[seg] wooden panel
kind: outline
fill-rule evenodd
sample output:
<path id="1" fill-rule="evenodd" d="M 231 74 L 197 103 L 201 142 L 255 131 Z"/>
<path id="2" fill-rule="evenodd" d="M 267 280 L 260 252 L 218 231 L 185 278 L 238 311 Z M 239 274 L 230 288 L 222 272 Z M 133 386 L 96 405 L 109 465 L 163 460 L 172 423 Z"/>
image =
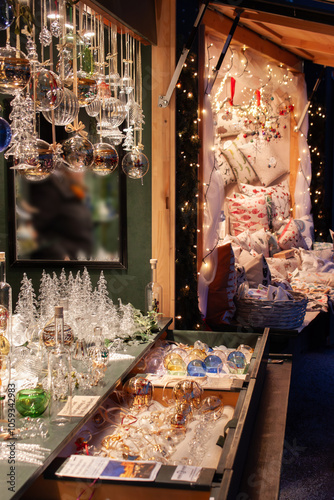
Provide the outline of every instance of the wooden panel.
<path id="1" fill-rule="evenodd" d="M 260 37 L 249 29 L 239 25 L 236 29 L 233 39 L 233 43 L 237 42 L 248 47 L 250 47 L 254 50 L 269 57 L 270 58 L 291 68 L 295 68 L 299 69 L 300 60 L 294 54 L 282 49 L 273 43 Z M 232 20 L 228 18 L 210 10 L 207 10 L 203 18 L 203 22 L 209 32 L 213 30 L 213 34 L 216 36 L 221 36 L 225 38 L 228 35 L 233 22 Z"/>
<path id="2" fill-rule="evenodd" d="M 158 282 L 163 286 L 163 316 L 174 317 L 175 293 L 175 92 L 166 108 L 158 107 L 159 95 L 165 95 L 175 69 L 176 13 L 175 0 L 168 2 L 157 0 L 156 5 L 158 42 L 156 47 L 152 47 L 152 192 L 152 258 L 158 258 Z"/>

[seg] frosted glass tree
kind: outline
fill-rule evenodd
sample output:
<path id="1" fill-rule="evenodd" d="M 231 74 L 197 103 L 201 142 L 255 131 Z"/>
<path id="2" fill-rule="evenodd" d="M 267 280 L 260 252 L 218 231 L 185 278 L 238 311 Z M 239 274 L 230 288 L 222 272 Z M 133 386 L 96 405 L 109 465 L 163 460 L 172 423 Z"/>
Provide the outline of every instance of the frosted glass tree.
<path id="1" fill-rule="evenodd" d="M 24 273 L 19 292 L 18 299 L 15 310 L 15 313 L 18 317 L 13 321 L 13 343 L 17 345 L 23 344 L 29 338 L 29 330 L 33 328 L 36 325 L 38 316 L 36 295 L 33 287 L 32 280 L 28 278 L 26 273 Z"/>

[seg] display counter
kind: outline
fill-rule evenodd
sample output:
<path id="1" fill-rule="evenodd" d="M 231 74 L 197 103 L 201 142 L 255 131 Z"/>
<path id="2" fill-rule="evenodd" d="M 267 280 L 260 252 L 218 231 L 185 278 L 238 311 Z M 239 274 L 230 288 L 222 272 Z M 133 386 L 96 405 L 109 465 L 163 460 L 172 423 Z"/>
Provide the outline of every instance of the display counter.
<path id="1" fill-rule="evenodd" d="M 191 492 L 192 498 L 207 500 L 212 497 L 222 500 L 236 498 L 234 493 L 238 491 L 248 452 L 250 440 L 265 377 L 267 363 L 268 329 L 260 334 L 253 334 L 229 332 L 191 332 L 167 331 L 167 338 L 178 343 L 193 342 L 198 339 L 211 345 L 225 344 L 234 347 L 241 343 L 250 345 L 254 348 L 247 373 L 242 377 L 231 377 L 230 388 L 223 389 L 218 386 L 204 389 L 205 396 L 215 394 L 224 401 L 224 418 L 217 420 L 206 447 L 205 455 L 199 465 L 200 472 L 196 480 L 175 479 L 175 472 L 180 462 L 174 459 L 163 462 L 155 480 L 150 482 L 122 480 L 100 479 L 61 477 L 55 475 L 68 456 L 72 456 L 77 452 L 76 443 L 79 436 L 86 430 L 94 427 L 93 416 L 99 405 L 108 399 L 113 399 L 113 389 L 121 390 L 125 381 L 137 374 L 141 359 L 151 346 L 147 345 L 136 349 L 136 358 L 130 363 L 122 363 L 116 371 L 112 371 L 113 381 L 103 388 L 98 402 L 85 418 L 80 419 L 64 430 L 64 435 L 51 427 L 49 441 L 53 446 L 53 450 L 43 467 L 31 469 L 21 487 L 13 498 L 45 499 L 46 490 L 49 500 L 76 498 L 88 499 L 94 493 L 94 500 L 103 500 L 110 498 L 132 499 L 134 494 L 137 499 L 149 500 L 154 498 L 167 499 L 172 495 L 174 499 L 182 499 Z M 168 392 L 164 394 L 165 387 L 154 386 L 154 398 L 160 402 L 169 397 Z M 183 454 L 187 466 L 187 449 L 184 441 L 177 453 L 179 458 Z M 157 337 L 162 335 L 168 324 L 167 322 Z M 101 434 L 98 439 L 101 443 Z"/>
<path id="2" fill-rule="evenodd" d="M 12 450 L 12 458 L 15 462 L 0 461 L 0 483 L 2 500 L 22 498 L 27 490 L 60 453 L 67 444 L 79 431 L 83 425 L 87 422 L 117 385 L 134 367 L 150 347 L 166 330 L 173 320 L 169 318 L 164 318 L 158 321 L 159 331 L 152 341 L 134 346 L 128 346 L 124 354 L 129 355 L 129 357 L 115 361 L 109 363 L 104 379 L 97 385 L 86 391 L 78 390 L 75 394 L 88 394 L 97 398 L 95 402 L 84 417 L 71 417 L 69 422 L 62 426 L 52 423 L 56 410 L 54 406 L 49 414 L 44 414 L 41 419 L 48 425 L 48 435 L 44 438 L 37 435 L 33 438 L 6 441 Z M 42 465 L 29 464 L 15 460 L 16 451 L 20 443 L 37 444 L 49 450 Z M 18 430 L 22 425 L 22 418 L 16 412 L 15 425 Z M 45 500 L 45 491 L 43 495 Z"/>

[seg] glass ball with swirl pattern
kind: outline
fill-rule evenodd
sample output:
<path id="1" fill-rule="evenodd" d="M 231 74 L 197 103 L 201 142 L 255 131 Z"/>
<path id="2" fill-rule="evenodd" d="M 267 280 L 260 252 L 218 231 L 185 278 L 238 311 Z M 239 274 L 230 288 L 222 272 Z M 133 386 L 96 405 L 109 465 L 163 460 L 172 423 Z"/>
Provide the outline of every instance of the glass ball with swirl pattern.
<path id="1" fill-rule="evenodd" d="M 68 88 L 64 88 L 63 97 L 61 102 L 54 111 L 54 121 L 56 126 L 65 126 L 72 123 L 77 117 L 80 109 L 78 100 L 74 93 Z M 52 111 L 43 111 L 43 115 L 46 120 L 50 123 L 52 123 Z"/>

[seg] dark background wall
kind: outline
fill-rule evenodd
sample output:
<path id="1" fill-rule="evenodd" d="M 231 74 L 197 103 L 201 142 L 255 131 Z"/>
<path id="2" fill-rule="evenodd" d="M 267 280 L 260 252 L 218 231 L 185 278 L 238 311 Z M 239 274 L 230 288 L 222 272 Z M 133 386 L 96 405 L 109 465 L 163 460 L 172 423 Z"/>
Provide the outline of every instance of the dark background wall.
<path id="1" fill-rule="evenodd" d="M 144 291 L 146 283 L 150 280 L 150 269 L 149 260 L 151 256 L 151 171 L 149 171 L 143 179 L 143 186 L 140 180 L 127 179 L 127 226 L 128 268 L 124 270 L 108 269 L 103 267 L 89 270 L 94 287 L 102 269 L 108 284 L 109 294 L 115 303 L 119 297 L 125 303 L 131 302 L 137 308 L 144 310 Z M 144 152 L 150 161 L 151 157 L 151 51 L 150 46 L 142 47 L 143 87 L 143 110 L 145 117 L 145 123 L 143 133 Z M 2 152 L 0 158 L 0 251 L 4 251 L 8 254 L 9 239 L 8 202 L 8 167 Z M 45 267 L 37 264 L 26 269 L 7 265 L 7 281 L 11 284 L 13 291 L 13 309 L 15 306 L 22 278 L 24 271 L 32 279 L 35 291 L 38 295 L 40 278 L 44 268 L 46 272 L 51 273 L 55 270 L 59 276 L 61 268 Z M 72 271 L 75 276 L 78 268 L 67 267 L 66 272 Z"/>

